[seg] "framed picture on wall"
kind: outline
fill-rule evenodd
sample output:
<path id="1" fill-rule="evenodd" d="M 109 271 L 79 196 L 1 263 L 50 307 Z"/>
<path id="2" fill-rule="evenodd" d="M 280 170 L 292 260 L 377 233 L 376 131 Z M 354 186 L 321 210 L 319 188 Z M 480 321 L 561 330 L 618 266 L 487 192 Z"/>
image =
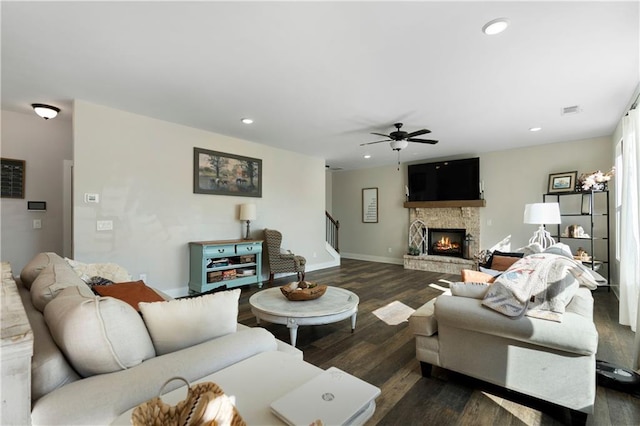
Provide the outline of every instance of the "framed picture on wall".
<path id="1" fill-rule="evenodd" d="M 570 172 L 554 173 L 549 175 L 548 193 L 554 193 L 575 192 L 575 189 L 577 177 L 577 171 L 572 171 Z"/>
<path id="2" fill-rule="evenodd" d="M 1 198 L 24 198 L 25 184 L 25 168 L 26 162 L 23 160 L 4 158 L 0 158 L 1 180 Z"/>
<path id="3" fill-rule="evenodd" d="M 362 223 L 378 223 L 378 188 L 363 188 L 362 191 Z"/>
<path id="4" fill-rule="evenodd" d="M 203 194 L 226 195 L 253 197 L 262 197 L 262 160 L 258 159 L 203 149 L 194 147 L 193 192 Z"/>

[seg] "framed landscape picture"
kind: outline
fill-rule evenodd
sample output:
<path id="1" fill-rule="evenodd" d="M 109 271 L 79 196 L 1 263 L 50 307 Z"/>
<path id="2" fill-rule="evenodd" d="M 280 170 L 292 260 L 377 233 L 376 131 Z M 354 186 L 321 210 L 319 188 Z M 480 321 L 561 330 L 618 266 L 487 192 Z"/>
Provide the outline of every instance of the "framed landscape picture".
<path id="1" fill-rule="evenodd" d="M 194 147 L 194 174 L 193 189 L 194 193 L 256 197 L 262 197 L 262 160 L 258 159 L 203 149 Z"/>
<path id="2" fill-rule="evenodd" d="M 577 176 L 577 171 L 572 171 L 570 172 L 555 173 L 549 175 L 548 193 L 554 193 L 575 192 L 575 188 Z"/>

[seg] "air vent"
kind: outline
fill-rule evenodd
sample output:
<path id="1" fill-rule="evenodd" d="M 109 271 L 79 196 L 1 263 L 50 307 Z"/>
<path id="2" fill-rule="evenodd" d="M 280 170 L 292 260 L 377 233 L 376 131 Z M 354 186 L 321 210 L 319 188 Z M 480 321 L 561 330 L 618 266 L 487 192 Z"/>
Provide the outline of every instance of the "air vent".
<path id="1" fill-rule="evenodd" d="M 580 113 L 583 110 L 577 105 L 573 105 L 575 106 L 571 106 L 562 108 L 561 115 L 571 115 Z"/>

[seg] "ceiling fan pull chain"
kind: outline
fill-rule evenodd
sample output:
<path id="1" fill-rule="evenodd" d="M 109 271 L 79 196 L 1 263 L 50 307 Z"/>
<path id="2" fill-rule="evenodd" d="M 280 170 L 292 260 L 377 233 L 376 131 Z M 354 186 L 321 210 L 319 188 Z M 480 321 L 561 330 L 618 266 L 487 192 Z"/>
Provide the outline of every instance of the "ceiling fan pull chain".
<path id="1" fill-rule="evenodd" d="M 399 171 L 400 169 L 400 150 L 397 150 L 398 162 L 397 170 Z"/>

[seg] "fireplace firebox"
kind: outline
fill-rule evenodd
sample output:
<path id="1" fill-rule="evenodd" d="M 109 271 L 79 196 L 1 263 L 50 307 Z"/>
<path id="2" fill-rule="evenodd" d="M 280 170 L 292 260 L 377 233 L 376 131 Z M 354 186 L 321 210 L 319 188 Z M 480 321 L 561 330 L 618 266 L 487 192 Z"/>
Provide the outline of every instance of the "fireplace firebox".
<path id="1" fill-rule="evenodd" d="M 456 257 L 463 258 L 464 252 L 464 245 L 466 233 L 466 229 L 433 228 L 427 229 L 428 235 L 427 241 L 428 247 L 427 253 L 430 255 L 435 255 Z"/>

